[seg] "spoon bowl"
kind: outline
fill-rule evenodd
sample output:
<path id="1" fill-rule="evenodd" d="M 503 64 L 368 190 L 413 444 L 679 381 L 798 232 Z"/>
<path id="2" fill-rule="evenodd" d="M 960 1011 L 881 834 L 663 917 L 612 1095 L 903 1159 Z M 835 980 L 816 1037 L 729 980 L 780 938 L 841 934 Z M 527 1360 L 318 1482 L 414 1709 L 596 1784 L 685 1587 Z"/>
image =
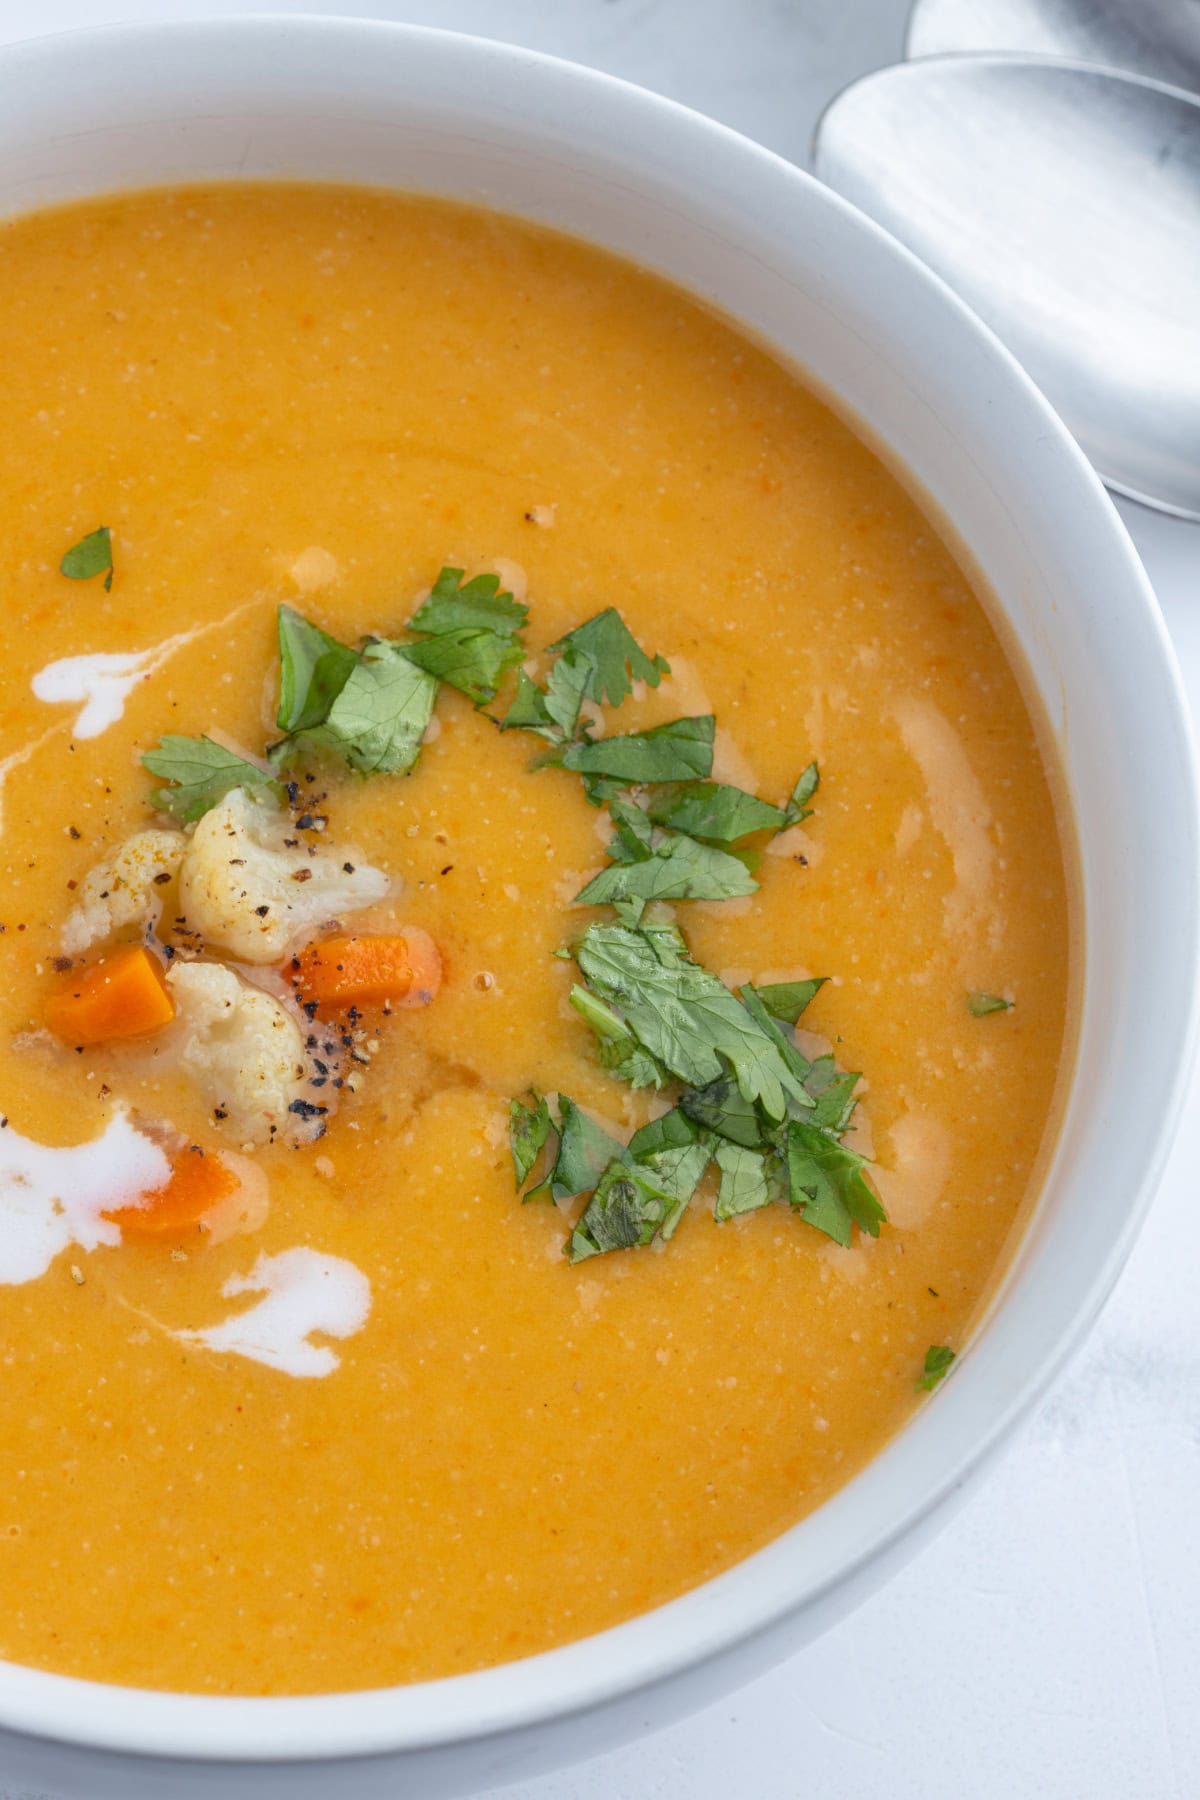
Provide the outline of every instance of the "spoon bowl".
<path id="1" fill-rule="evenodd" d="M 1051 399 L 1110 488 L 1176 515 L 1200 519 L 1200 102 L 1178 89 L 1089 67 L 1033 58 L 957 55 L 898 65 L 857 82 L 834 101 L 819 123 L 814 146 L 814 169 L 823 180 L 877 220 L 942 276 L 993 327 Z"/>
<path id="2" fill-rule="evenodd" d="M 905 54 L 912 58 L 945 53 L 995 51 L 1056 56 L 1136 74 L 1200 93 L 1200 0 L 916 0 L 909 23 Z"/>

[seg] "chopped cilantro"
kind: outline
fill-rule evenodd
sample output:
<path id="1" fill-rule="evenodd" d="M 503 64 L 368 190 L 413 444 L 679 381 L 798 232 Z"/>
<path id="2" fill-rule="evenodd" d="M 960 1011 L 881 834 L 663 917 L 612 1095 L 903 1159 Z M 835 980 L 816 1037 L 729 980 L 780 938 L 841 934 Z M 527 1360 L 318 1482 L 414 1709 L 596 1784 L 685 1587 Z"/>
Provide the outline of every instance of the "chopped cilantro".
<path id="1" fill-rule="evenodd" d="M 591 743 L 587 722 L 580 724 L 583 701 L 619 705 L 631 691 L 632 680 L 641 679 L 656 687 L 669 666 L 662 657 L 648 657 L 633 638 L 617 612 L 610 607 L 549 647 L 549 652 L 555 659 L 543 689 L 527 675 L 521 675 L 513 702 L 499 723 L 504 730 L 519 728 L 536 733 L 559 750 L 575 742 Z M 609 772 L 603 768 L 585 770 L 581 765 L 581 774 L 603 777 Z"/>
<path id="2" fill-rule="evenodd" d="M 412 663 L 462 692 L 478 707 L 494 698 L 504 674 L 523 660 L 525 652 L 519 638 L 487 629 L 463 627 L 432 636 L 419 643 L 404 646 L 404 653 Z"/>
<path id="3" fill-rule="evenodd" d="M 702 1131 L 678 1106 L 641 1127 L 631 1138 L 628 1148 L 630 1156 L 635 1159 L 645 1159 L 665 1150 L 681 1148 L 701 1141 Z"/>
<path id="4" fill-rule="evenodd" d="M 630 692 L 632 680 L 641 680 L 653 687 L 658 687 L 663 674 L 669 673 L 669 664 L 660 656 L 649 657 L 643 652 L 615 609 L 607 608 L 549 647 L 550 651 L 572 656 L 590 666 L 584 692 L 593 702 L 620 705 Z"/>
<path id="5" fill-rule="evenodd" d="M 624 1146 L 588 1116 L 569 1097 L 562 1095 L 559 1100 L 560 1124 L 560 1141 L 557 1159 L 550 1176 L 551 1192 L 555 1200 L 571 1198 L 580 1193 L 594 1189 L 600 1176 L 612 1161 L 623 1156 Z"/>
<path id="6" fill-rule="evenodd" d="M 326 748 L 341 756 L 352 769 L 364 773 L 405 773 L 416 764 L 422 737 L 431 719 L 437 692 L 437 679 L 415 665 L 401 646 L 380 639 L 367 644 L 322 721 L 272 747 L 271 760 L 285 766 L 309 748 Z"/>
<path id="7" fill-rule="evenodd" d="M 795 1026 L 799 1018 L 828 978 L 820 977 L 806 980 L 757 986 L 756 992 L 762 1004 L 773 1017 L 791 1026 Z"/>
<path id="8" fill-rule="evenodd" d="M 956 1358 L 956 1352 L 948 1346 L 940 1345 L 931 1345 L 926 1351 L 922 1374 L 917 1380 L 915 1385 L 919 1392 L 933 1389 L 945 1377 Z"/>
<path id="9" fill-rule="evenodd" d="M 575 897 L 575 905 L 597 905 L 635 898 L 647 900 L 724 899 L 756 892 L 758 885 L 739 859 L 691 837 L 667 833 L 653 850 L 646 848 L 637 860 L 623 858 L 592 879 Z"/>
<path id="10" fill-rule="evenodd" d="M 568 1254 L 573 1263 L 594 1255 L 648 1244 L 664 1222 L 668 1211 L 667 1199 L 629 1169 L 623 1161 L 614 1160 L 604 1171 L 568 1242 Z"/>
<path id="11" fill-rule="evenodd" d="M 807 809 L 807 803 L 815 794 L 819 784 L 819 772 L 818 765 L 814 760 L 802 773 L 795 785 L 785 810 L 787 825 L 799 823 L 811 815 L 811 809 Z"/>
<path id="12" fill-rule="evenodd" d="M 864 1159 L 815 1126 L 795 1118 L 788 1123 L 786 1149 L 790 1200 L 805 1220 L 842 1245 L 850 1245 L 852 1224 L 875 1237 L 887 1215 L 863 1176 Z"/>
<path id="13" fill-rule="evenodd" d="M 972 990 L 967 996 L 967 1008 L 974 1017 L 982 1017 L 993 1013 L 1010 1010 L 1014 1003 L 1000 996 Z"/>
<path id="14" fill-rule="evenodd" d="M 516 692 L 507 712 L 498 722 L 502 731 L 517 729 L 528 730 L 547 737 L 551 741 L 557 741 L 557 731 L 542 690 L 525 671 L 521 670 L 518 675 Z"/>
<path id="15" fill-rule="evenodd" d="M 534 1094 L 534 1106 L 527 1107 L 517 1100 L 510 1101 L 510 1146 L 518 1191 L 523 1187 L 534 1167 L 551 1131 L 551 1116 L 545 1096 Z"/>
<path id="16" fill-rule="evenodd" d="M 595 1254 L 650 1244 L 656 1234 L 671 1237 L 712 1156 L 707 1143 L 698 1137 L 691 1142 L 665 1147 L 633 1161 L 628 1152 L 608 1164 L 569 1241 L 568 1253 L 573 1263 Z"/>
<path id="17" fill-rule="evenodd" d="M 768 1158 L 761 1153 L 732 1142 L 723 1142 L 717 1148 L 715 1154 L 720 1173 L 719 1191 L 714 1210 L 715 1219 L 722 1221 L 767 1206 L 777 1195 L 768 1175 Z"/>
<path id="18" fill-rule="evenodd" d="M 572 989 L 570 1002 L 596 1033 L 598 1059 L 602 1066 L 634 1088 L 649 1086 L 661 1088 L 668 1078 L 660 1064 L 643 1048 L 627 1025 L 613 1010 L 584 987 L 577 986 Z"/>
<path id="19" fill-rule="evenodd" d="M 277 629 L 280 661 L 279 698 L 276 722 L 281 731 L 290 734 L 323 724 L 359 661 L 358 652 L 339 641 L 286 604 L 278 606 Z"/>
<path id="20" fill-rule="evenodd" d="M 281 799 L 280 785 L 255 765 L 206 737 L 165 735 L 157 748 L 144 754 L 141 762 L 150 773 L 174 785 L 154 791 L 154 806 L 188 824 L 199 819 L 237 786 Z"/>
<path id="21" fill-rule="evenodd" d="M 806 1089 L 814 1102 L 812 1111 L 806 1115 L 806 1122 L 837 1134 L 845 1131 L 855 1107 L 854 1090 L 860 1078 L 859 1072 L 839 1070 L 832 1055 L 826 1055 L 816 1059 L 810 1066 L 805 1082 Z"/>
<path id="22" fill-rule="evenodd" d="M 548 677 L 544 697 L 544 707 L 551 724 L 551 741 L 560 742 L 573 736 L 578 730 L 582 703 L 592 676 L 593 666 L 587 659 L 569 650 L 558 657 Z"/>
<path id="23" fill-rule="evenodd" d="M 612 777 L 628 785 L 678 781 L 696 777 L 706 777 L 711 773 L 715 722 L 712 714 L 676 719 L 645 731 L 568 744 L 561 755 L 561 766 L 581 773 Z"/>
<path id="24" fill-rule="evenodd" d="M 724 1074 L 702 1088 L 685 1090 L 681 1096 L 679 1104 L 684 1115 L 697 1126 L 705 1128 L 736 1144 L 755 1149 L 763 1148 L 767 1136 L 757 1106 L 742 1094 L 735 1079 L 730 1075 Z"/>
<path id="25" fill-rule="evenodd" d="M 529 608 L 514 600 L 512 594 L 501 589 L 499 576 L 487 572 L 464 582 L 462 569 L 442 567 L 427 598 L 408 622 L 410 630 L 437 635 L 473 629 L 481 629 L 503 636 L 513 636 L 525 626 Z"/>
<path id="26" fill-rule="evenodd" d="M 64 553 L 59 565 L 61 574 L 72 580 L 88 580 L 101 573 L 105 574 L 104 589 L 111 590 L 113 578 L 110 527 L 101 526 L 82 538 Z"/>
<path id="27" fill-rule="evenodd" d="M 728 844 L 759 830 L 780 830 L 788 821 L 786 811 L 732 786 L 710 782 L 696 782 L 672 786 L 654 795 L 647 804 L 647 813 L 655 823 L 697 838 Z"/>
<path id="28" fill-rule="evenodd" d="M 807 1097 L 802 1084 L 789 1065 L 776 1034 L 764 1031 L 740 1001 L 716 976 L 691 959 L 681 935 L 670 925 L 590 925 L 574 954 L 590 989 L 618 1009 L 635 1037 L 654 1058 L 680 1080 L 693 1087 L 704 1087 L 731 1067 L 744 1097 L 761 1103 L 769 1119 L 778 1121 L 786 1115 L 789 1096 L 803 1105 Z"/>

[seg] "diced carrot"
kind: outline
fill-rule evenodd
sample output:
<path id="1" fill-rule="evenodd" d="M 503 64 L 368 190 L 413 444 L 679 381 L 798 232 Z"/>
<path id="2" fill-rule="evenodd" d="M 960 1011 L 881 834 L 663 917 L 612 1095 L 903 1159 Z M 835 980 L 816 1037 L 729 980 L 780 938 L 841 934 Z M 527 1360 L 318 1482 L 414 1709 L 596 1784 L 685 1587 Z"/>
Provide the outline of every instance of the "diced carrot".
<path id="1" fill-rule="evenodd" d="M 238 1176 L 218 1154 L 193 1145 L 173 1157 L 171 1178 L 162 1187 L 144 1196 L 142 1205 L 125 1207 L 105 1213 L 105 1218 L 119 1225 L 124 1234 L 139 1237 L 158 1237 L 187 1230 L 239 1186 Z"/>
<path id="2" fill-rule="evenodd" d="M 91 1044 L 114 1039 L 132 1038 L 155 1032 L 171 1022 L 175 1013 L 174 1003 L 166 987 L 159 962 L 143 945 L 128 945 L 118 949 L 74 978 L 64 989 L 46 999 L 43 1017 L 48 1030 L 71 1044 Z"/>
<path id="3" fill-rule="evenodd" d="M 401 935 L 371 934 L 337 934 L 311 943 L 294 958 L 286 970 L 303 1001 L 338 1010 L 354 1006 L 388 1003 L 398 1006 L 426 1005 L 437 994 L 442 978 L 441 958 L 433 941 L 423 930 L 411 929 Z"/>

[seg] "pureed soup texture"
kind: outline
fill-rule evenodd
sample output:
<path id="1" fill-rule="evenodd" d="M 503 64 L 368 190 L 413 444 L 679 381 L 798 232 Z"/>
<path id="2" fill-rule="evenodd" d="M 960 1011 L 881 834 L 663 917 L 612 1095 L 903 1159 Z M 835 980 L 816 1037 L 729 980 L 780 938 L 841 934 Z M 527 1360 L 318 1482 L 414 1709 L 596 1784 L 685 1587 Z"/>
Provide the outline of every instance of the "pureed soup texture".
<path id="1" fill-rule="evenodd" d="M 17 220 L 0 228 L 0 512 L 5 550 L 0 1196 L 0 1654 L 22 1663 L 109 1681 L 222 1694 L 363 1688 L 468 1670 L 578 1638 L 678 1594 L 773 1538 L 848 1480 L 947 1371 L 1004 1259 L 1046 1151 L 1067 1031 L 1072 919 L 1044 735 L 984 612 L 945 546 L 876 458 L 785 370 L 674 290 L 581 245 L 468 209 L 337 189 L 239 186 L 119 198 Z"/>

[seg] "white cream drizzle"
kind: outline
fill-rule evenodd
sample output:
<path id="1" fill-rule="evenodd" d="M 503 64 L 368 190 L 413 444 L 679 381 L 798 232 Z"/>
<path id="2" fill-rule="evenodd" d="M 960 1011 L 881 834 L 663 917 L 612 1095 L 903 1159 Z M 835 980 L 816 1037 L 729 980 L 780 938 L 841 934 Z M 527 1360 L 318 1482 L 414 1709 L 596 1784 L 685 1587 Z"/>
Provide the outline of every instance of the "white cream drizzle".
<path id="1" fill-rule="evenodd" d="M 35 698 L 50 704 L 83 704 L 72 727 L 75 738 L 87 739 L 99 736 L 122 717 L 126 701 L 136 685 L 151 676 L 185 646 L 226 626 L 247 610 L 261 603 L 257 595 L 220 618 L 162 641 L 159 645 L 140 651 L 84 654 L 58 659 L 35 674 L 31 684 Z"/>
<path id="2" fill-rule="evenodd" d="M 102 1215 L 137 1202 L 140 1196 L 163 1186 L 170 1177 L 170 1163 L 161 1148 L 131 1124 L 124 1113 L 116 1113 L 100 1137 L 75 1147 L 55 1148 L 37 1143 L 8 1127 L 0 1131 L 0 1285 L 18 1285 L 41 1277 L 60 1253 L 73 1243 L 85 1251 L 122 1242 L 120 1228 Z"/>
<path id="3" fill-rule="evenodd" d="M 83 702 L 82 709 L 74 720 L 73 735 L 80 740 L 98 736 L 121 718 L 128 695 L 139 681 L 149 678 L 153 671 L 152 652 L 81 655 L 60 659 L 48 665 L 34 676 L 31 684 L 35 698 L 50 704 Z"/>
<path id="4" fill-rule="evenodd" d="M 343 1339 L 363 1329 L 371 1306 L 371 1290 L 366 1276 L 350 1261 L 297 1246 L 273 1256 L 262 1254 L 248 1274 L 232 1274 L 220 1290 L 225 1297 L 257 1292 L 266 1295 L 256 1305 L 208 1328 L 171 1333 L 181 1341 L 219 1352 L 243 1356 L 297 1378 L 327 1377 L 339 1366 L 340 1358 L 329 1346 L 312 1344 L 311 1335 L 318 1331 Z"/>

